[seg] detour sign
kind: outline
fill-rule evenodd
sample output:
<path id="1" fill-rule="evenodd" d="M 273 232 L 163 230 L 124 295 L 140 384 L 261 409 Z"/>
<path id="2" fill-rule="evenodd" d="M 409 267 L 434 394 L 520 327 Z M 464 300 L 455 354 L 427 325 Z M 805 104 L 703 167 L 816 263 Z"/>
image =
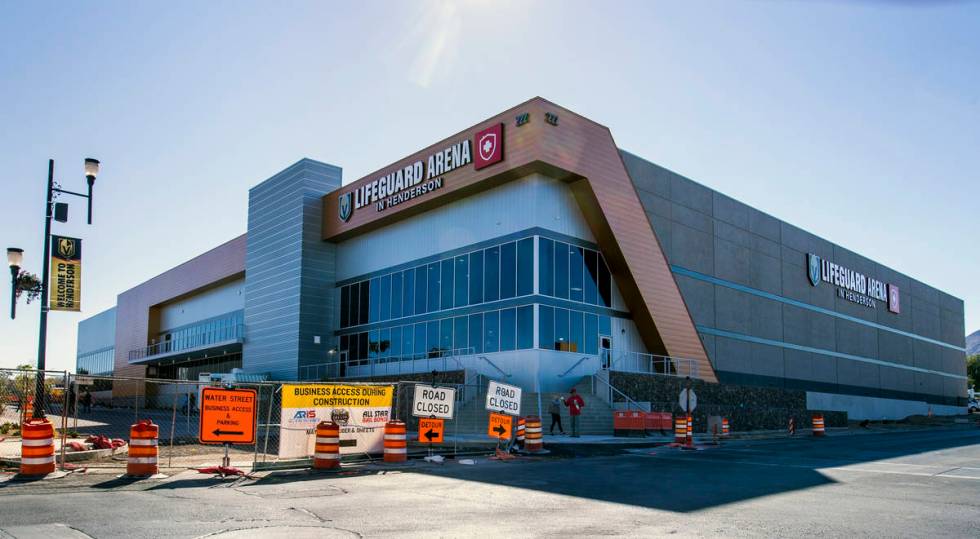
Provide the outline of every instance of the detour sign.
<path id="1" fill-rule="evenodd" d="M 235 390 L 212 387 L 205 387 L 202 391 L 201 414 L 199 437 L 201 443 L 227 444 L 251 444 L 255 442 L 256 394 L 255 389 L 239 389 Z"/>

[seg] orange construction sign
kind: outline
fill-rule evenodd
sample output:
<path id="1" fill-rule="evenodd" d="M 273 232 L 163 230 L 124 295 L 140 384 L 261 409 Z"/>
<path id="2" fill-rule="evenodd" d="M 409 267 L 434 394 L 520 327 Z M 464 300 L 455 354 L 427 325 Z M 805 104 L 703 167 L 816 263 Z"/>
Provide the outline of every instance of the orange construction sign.
<path id="1" fill-rule="evenodd" d="M 509 415 L 497 413 L 490 413 L 488 427 L 488 436 L 500 439 L 510 439 L 512 431 L 512 417 Z"/>
<path id="2" fill-rule="evenodd" d="M 444 439 L 444 419 L 433 419 L 419 418 L 418 441 L 422 443 L 442 443 Z"/>
<path id="3" fill-rule="evenodd" d="M 199 441 L 205 444 L 253 444 L 255 440 L 255 426 L 257 402 L 255 389 L 224 389 L 216 387 L 206 387 L 202 389 Z"/>

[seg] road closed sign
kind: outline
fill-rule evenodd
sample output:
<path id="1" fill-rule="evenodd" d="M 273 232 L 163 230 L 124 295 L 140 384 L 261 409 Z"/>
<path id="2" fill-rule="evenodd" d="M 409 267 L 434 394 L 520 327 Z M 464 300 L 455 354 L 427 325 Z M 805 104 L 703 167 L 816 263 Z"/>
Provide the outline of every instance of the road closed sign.
<path id="1" fill-rule="evenodd" d="M 521 388 L 493 381 L 489 381 L 486 403 L 486 410 L 493 412 L 498 412 L 519 417 L 521 409 Z"/>
<path id="2" fill-rule="evenodd" d="M 453 419 L 454 407 L 456 392 L 454 388 L 435 387 L 421 384 L 415 385 L 412 413 L 413 417 L 428 418 Z"/>
<path id="3" fill-rule="evenodd" d="M 206 444 L 253 444 L 255 440 L 255 426 L 257 402 L 255 389 L 226 389 L 214 387 L 205 387 L 202 391 L 201 414 L 199 436 L 200 442 Z"/>

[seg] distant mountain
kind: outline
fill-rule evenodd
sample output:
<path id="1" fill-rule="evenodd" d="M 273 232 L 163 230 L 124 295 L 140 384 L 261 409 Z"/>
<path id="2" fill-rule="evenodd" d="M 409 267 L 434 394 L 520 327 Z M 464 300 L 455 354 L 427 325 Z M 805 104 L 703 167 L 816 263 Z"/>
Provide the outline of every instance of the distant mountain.
<path id="1" fill-rule="evenodd" d="M 966 343 L 967 355 L 980 354 L 980 329 L 971 334 L 966 337 Z"/>

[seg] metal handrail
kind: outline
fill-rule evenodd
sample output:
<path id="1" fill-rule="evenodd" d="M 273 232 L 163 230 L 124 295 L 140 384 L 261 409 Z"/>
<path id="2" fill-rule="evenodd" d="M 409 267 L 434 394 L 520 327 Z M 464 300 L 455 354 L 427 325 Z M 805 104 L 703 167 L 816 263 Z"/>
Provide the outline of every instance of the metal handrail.
<path id="1" fill-rule="evenodd" d="M 508 378 L 509 378 L 513 375 L 506 372 L 485 356 L 480 356 L 477 358 L 485 361 L 503 375 Z"/>
<path id="2" fill-rule="evenodd" d="M 433 364 L 443 371 L 465 368 L 460 358 L 473 355 L 474 348 L 468 347 L 449 350 L 439 350 L 425 353 L 378 357 L 363 359 L 352 359 L 342 360 L 338 358 L 332 361 L 299 366 L 299 375 L 301 379 L 309 378 L 310 373 L 319 373 L 321 369 L 326 373 L 330 373 L 334 368 L 339 375 L 340 369 L 356 370 L 362 367 L 367 367 L 369 372 L 362 376 L 379 376 L 405 374 L 417 372 L 428 372 L 432 370 Z M 424 370 L 418 368 L 417 362 L 425 362 Z"/>
<path id="3" fill-rule="evenodd" d="M 193 335 L 185 336 L 170 340 L 166 340 L 144 347 L 128 351 L 128 357 L 130 361 L 143 359 L 160 354 L 173 353 L 218 343 L 241 339 L 244 334 L 244 324 L 237 324 Z"/>
<path id="4" fill-rule="evenodd" d="M 598 377 L 593 375 L 591 378 L 592 380 L 592 384 L 593 394 L 596 394 L 595 388 L 595 384 L 597 380 L 602 383 L 613 393 L 623 398 L 627 403 L 627 411 L 632 410 L 631 405 L 635 405 L 638 410 L 643 410 L 642 406 L 640 404 L 618 389 L 611 385 L 611 383 L 605 380 L 598 379 Z M 612 396 L 610 396 L 609 402 L 612 404 Z"/>
<path id="5" fill-rule="evenodd" d="M 684 377 L 689 376 L 699 378 L 699 362 L 693 359 L 659 355 L 633 351 L 625 351 L 619 350 L 612 353 L 613 357 L 609 369 L 624 372 L 634 372 L 648 374 L 654 374 L 675 377 Z"/>
<path id="6" fill-rule="evenodd" d="M 558 377 L 563 377 L 565 376 L 577 367 L 582 363 L 587 360 L 590 359 L 590 356 L 584 356 L 574 364 L 561 374 L 558 375 Z"/>

